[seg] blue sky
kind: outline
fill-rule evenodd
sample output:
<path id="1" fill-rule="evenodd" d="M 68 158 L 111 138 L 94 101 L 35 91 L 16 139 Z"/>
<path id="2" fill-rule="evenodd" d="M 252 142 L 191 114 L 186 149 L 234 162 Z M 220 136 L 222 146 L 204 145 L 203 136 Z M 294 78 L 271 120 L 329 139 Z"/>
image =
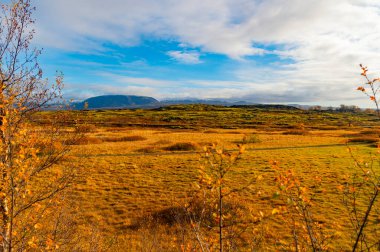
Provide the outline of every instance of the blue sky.
<path id="1" fill-rule="evenodd" d="M 341 0 L 337 1 L 319 0 L 265 0 L 182 0 L 64 0 L 40 0 L 34 2 L 37 8 L 35 15 L 36 23 L 35 45 L 45 49 L 40 61 L 46 76 L 53 77 L 56 70 L 63 71 L 65 78 L 65 97 L 80 100 L 96 95 L 111 94 L 128 94 L 152 96 L 160 100 L 170 98 L 219 98 L 266 103 L 292 103 L 333 105 L 354 104 L 368 107 L 372 105 L 354 88 L 363 83 L 358 65 L 362 63 L 368 65 L 371 71 L 380 74 L 380 21 L 380 3 L 376 0 Z"/>

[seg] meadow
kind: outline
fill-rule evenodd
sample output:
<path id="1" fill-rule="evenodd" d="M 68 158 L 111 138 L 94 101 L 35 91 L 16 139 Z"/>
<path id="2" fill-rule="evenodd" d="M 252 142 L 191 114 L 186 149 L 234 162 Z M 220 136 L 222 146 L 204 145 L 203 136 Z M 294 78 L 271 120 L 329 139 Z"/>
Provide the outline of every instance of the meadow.
<path id="1" fill-rule="evenodd" d="M 196 235 L 202 235 L 210 251 L 217 248 L 212 221 L 205 233 L 195 232 L 194 224 L 185 220 L 187 205 L 200 190 L 208 190 L 199 186 L 200 170 L 207 148 L 222 149 L 229 153 L 238 153 L 243 144 L 245 150 L 233 164 L 224 183 L 225 188 L 242 188 L 226 199 L 229 210 L 237 214 L 244 225 L 234 222 L 238 228 L 224 231 L 235 233 L 234 240 L 226 243 L 226 250 L 243 251 L 286 251 L 293 250 L 294 241 L 291 226 L 279 209 L 287 204 L 281 192 L 277 178 L 279 171 L 272 166 L 274 161 L 282 172 L 292 171 L 312 197 L 311 211 L 316 222 L 326 235 L 326 250 L 346 251 L 350 249 L 353 231 L 349 219 L 349 212 L 343 203 L 344 195 L 340 188 L 348 184 L 351 175 L 356 173 L 355 162 L 364 162 L 376 157 L 380 129 L 374 113 L 341 113 L 329 111 L 309 111 L 279 107 L 238 107 L 234 108 L 204 105 L 177 105 L 158 109 L 142 110 L 104 110 L 72 111 L 81 125 L 79 130 L 84 134 L 72 147 L 70 155 L 62 165 L 72 164 L 78 174 L 67 192 L 68 210 L 74 220 L 73 225 L 84 234 L 92 234 L 103 250 L 122 251 L 201 251 Z M 40 112 L 33 120 L 42 125 L 52 112 Z M 376 240 L 377 233 L 373 233 L 368 235 Z M 65 121 L 66 126 L 72 125 L 73 121 Z M 202 205 L 205 210 L 211 207 Z M 234 206 L 239 213 L 233 211 Z"/>

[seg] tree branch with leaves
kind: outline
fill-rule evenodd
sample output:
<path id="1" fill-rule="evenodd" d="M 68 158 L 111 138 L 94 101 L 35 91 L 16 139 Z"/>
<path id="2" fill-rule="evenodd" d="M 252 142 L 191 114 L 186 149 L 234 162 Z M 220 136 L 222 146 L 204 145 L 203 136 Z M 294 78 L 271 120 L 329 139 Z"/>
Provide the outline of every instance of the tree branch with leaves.
<path id="1" fill-rule="evenodd" d="M 34 20 L 32 16 L 35 9 L 31 4 L 30 0 L 18 0 L 2 5 L 0 15 L 0 247 L 2 251 L 23 250 L 44 246 L 43 242 L 37 234 L 42 224 L 42 219 L 46 217 L 49 208 L 53 205 L 54 197 L 69 185 L 73 174 L 69 169 L 61 169 L 56 166 L 69 150 L 68 142 L 69 136 L 63 137 L 63 129 L 56 120 L 61 116 L 65 116 L 65 112 L 57 112 L 53 119 L 46 125 L 40 126 L 33 124 L 32 115 L 60 100 L 63 83 L 62 75 L 58 75 L 54 83 L 50 83 L 44 78 L 37 60 L 42 51 L 32 47 L 31 43 L 35 33 L 33 29 Z"/>

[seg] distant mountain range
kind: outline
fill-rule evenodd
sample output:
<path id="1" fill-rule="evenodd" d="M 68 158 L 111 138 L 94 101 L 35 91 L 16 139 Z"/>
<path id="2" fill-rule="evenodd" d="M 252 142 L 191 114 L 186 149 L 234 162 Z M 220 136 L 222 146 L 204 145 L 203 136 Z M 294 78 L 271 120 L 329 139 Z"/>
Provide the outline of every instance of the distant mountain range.
<path id="1" fill-rule="evenodd" d="M 304 106 L 293 104 L 289 106 L 285 105 L 265 105 L 244 101 L 231 101 L 220 99 L 189 99 L 167 100 L 159 101 L 152 97 L 143 96 L 127 95 L 103 95 L 89 98 L 81 102 L 72 103 L 72 107 L 75 109 L 111 109 L 134 108 L 155 108 L 162 107 L 179 104 L 201 104 L 214 105 L 240 107 L 263 107 L 261 106 L 276 108 L 273 106 L 277 106 L 277 108 L 304 108 Z"/>

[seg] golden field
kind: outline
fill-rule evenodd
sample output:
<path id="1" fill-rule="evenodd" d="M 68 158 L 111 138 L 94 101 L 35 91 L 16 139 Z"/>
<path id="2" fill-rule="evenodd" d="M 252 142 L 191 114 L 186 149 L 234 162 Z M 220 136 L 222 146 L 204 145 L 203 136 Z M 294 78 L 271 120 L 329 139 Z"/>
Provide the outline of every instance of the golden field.
<path id="1" fill-rule="evenodd" d="M 166 125 L 159 111 L 147 111 L 148 116 L 157 118 L 153 126 L 149 124 L 149 118 L 144 120 L 144 125 L 123 125 L 143 116 L 144 111 L 101 111 L 114 119 L 101 121 L 95 111 L 79 112 L 85 125 L 83 138 L 73 147 L 68 159 L 77 171 L 77 176 L 68 192 L 69 209 L 79 230 L 96 234 L 104 249 L 126 251 L 198 251 L 189 223 L 183 223 L 177 216 L 196 192 L 205 147 L 214 145 L 233 153 L 239 152 L 237 145 L 244 144 L 245 150 L 240 159 L 234 164 L 225 181 L 227 188 L 238 188 L 258 177 L 250 186 L 234 194 L 225 201 L 248 210 L 253 223 L 245 225 L 244 241 L 237 251 L 268 250 L 288 250 L 292 244 L 291 228 L 278 213 L 273 211 L 286 204 L 275 180 L 279 172 L 270 165 L 275 160 L 284 172 L 292 170 L 313 196 L 312 214 L 329 236 L 328 249 L 343 251 L 350 249 L 352 231 L 347 210 L 343 203 L 343 194 L 341 187 L 349 181 L 349 176 L 357 172 L 352 154 L 361 162 L 377 156 L 377 148 L 373 148 L 379 135 L 372 115 L 329 114 L 321 112 L 288 111 L 243 111 L 255 115 L 257 120 L 268 123 L 246 128 L 243 122 L 236 123 L 229 113 L 241 114 L 241 111 L 218 111 L 217 116 L 226 118 L 225 128 L 218 127 L 219 121 L 207 128 L 207 114 L 215 118 L 213 111 L 180 110 L 172 112 L 172 117 L 197 118 L 186 121 L 179 119 L 178 125 Z M 285 127 L 276 126 L 276 117 L 298 118 Z M 310 116 L 317 118 L 326 117 L 336 117 L 335 122 L 323 120 L 314 121 L 308 120 Z M 118 119 L 119 125 L 106 125 Z M 356 116 L 359 123 L 351 125 Z M 246 115 L 245 121 L 249 123 L 251 117 Z M 260 242 L 256 241 L 260 232 Z M 260 243 L 260 248 L 256 247 L 255 243 Z"/>

